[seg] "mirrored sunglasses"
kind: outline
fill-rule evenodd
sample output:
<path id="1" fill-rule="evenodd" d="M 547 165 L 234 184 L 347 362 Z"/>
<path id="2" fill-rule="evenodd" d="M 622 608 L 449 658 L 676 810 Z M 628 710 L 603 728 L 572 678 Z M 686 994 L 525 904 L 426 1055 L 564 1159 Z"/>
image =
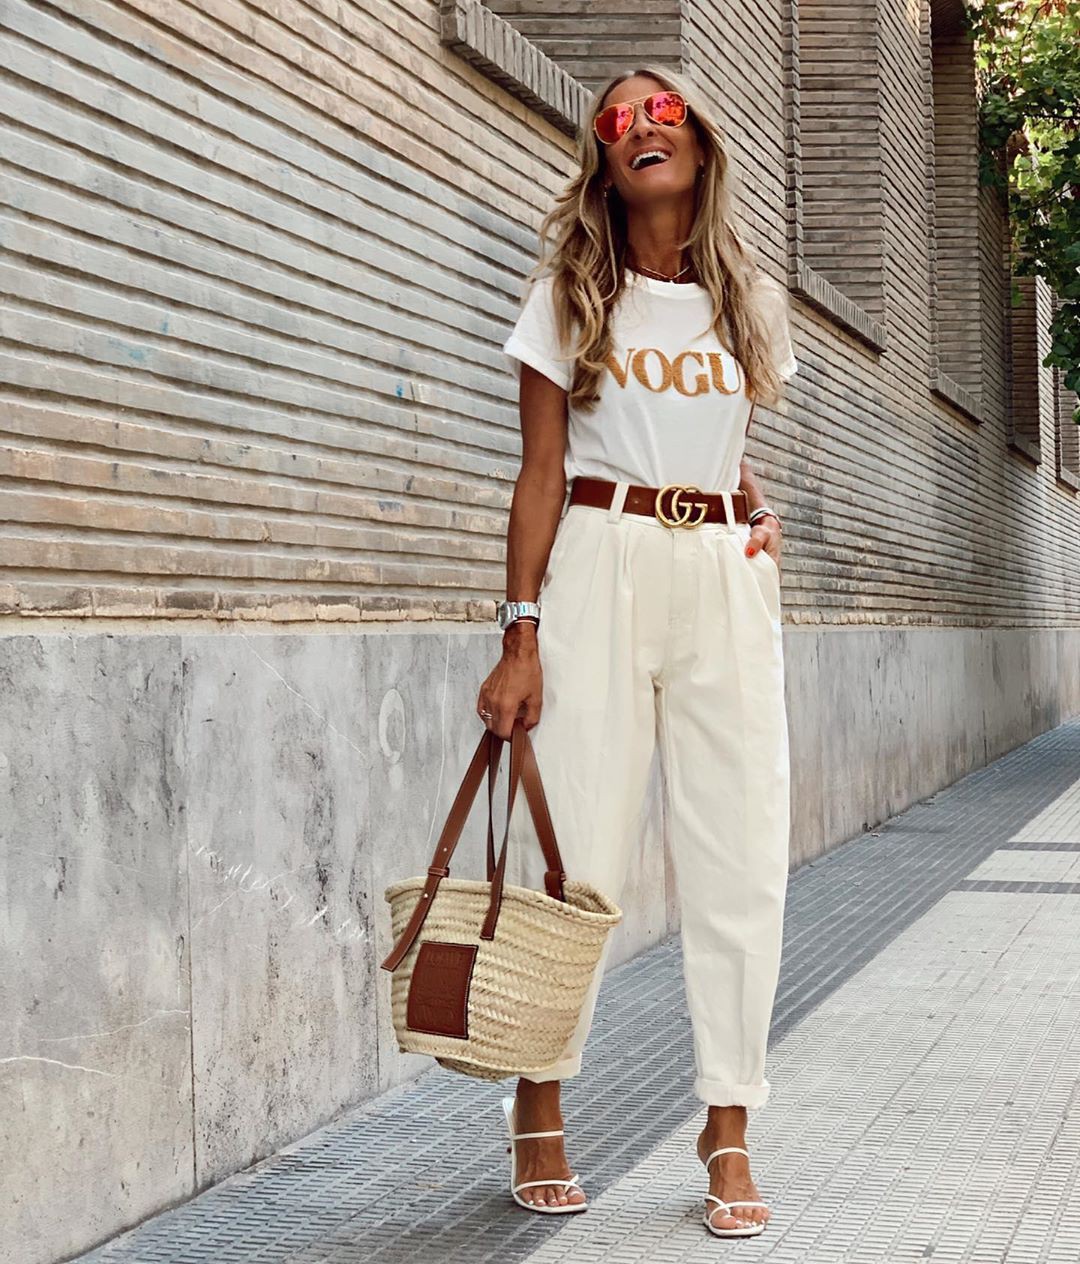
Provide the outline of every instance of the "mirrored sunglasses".
<path id="1" fill-rule="evenodd" d="M 646 115 L 654 123 L 674 127 L 681 126 L 687 119 L 688 107 L 684 97 L 679 92 L 664 90 L 630 101 L 615 103 L 606 107 L 596 116 L 593 126 L 598 139 L 605 145 L 613 144 L 621 138 L 633 124 L 636 104 L 641 102 Z"/>

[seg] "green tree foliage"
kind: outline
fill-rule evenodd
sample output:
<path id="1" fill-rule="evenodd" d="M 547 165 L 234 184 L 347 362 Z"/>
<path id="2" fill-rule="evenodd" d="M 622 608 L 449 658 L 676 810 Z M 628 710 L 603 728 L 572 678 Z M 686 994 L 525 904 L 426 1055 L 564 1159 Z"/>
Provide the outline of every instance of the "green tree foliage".
<path id="1" fill-rule="evenodd" d="M 1050 324 L 1051 350 L 1042 365 L 1060 367 L 1066 389 L 1080 392 L 1080 48 L 1080 0 L 1010 0 L 971 6 L 966 13 L 973 33 L 980 92 L 980 181 L 999 188 L 1009 208 L 1013 274 L 1042 276 L 1061 303 Z M 1020 296 L 1014 287 L 1012 302 L 1016 306 Z M 1080 423 L 1080 408 L 1072 418 Z"/>

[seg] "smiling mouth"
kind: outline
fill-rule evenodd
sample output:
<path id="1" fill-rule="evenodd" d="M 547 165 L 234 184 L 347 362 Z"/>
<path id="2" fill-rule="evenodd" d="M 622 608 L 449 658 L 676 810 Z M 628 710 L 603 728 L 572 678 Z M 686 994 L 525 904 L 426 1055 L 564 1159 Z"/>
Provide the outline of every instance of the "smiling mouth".
<path id="1" fill-rule="evenodd" d="M 661 165 L 669 159 L 670 155 L 658 149 L 645 150 L 634 156 L 629 165 L 632 171 L 637 171 L 652 166 Z"/>

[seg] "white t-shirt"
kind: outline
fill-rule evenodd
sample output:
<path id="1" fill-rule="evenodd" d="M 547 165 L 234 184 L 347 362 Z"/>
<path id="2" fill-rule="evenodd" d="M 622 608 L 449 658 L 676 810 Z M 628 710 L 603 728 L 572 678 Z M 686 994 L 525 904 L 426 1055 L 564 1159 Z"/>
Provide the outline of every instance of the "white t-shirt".
<path id="1" fill-rule="evenodd" d="M 613 352 L 598 385 L 599 401 L 591 414 L 569 408 L 565 470 L 568 481 L 580 474 L 654 487 L 687 482 L 707 491 L 737 489 L 750 407 L 742 367 L 710 328 L 711 306 L 707 290 L 702 285 L 667 282 L 627 271 L 627 288 L 612 313 Z M 552 295 L 553 279 L 549 273 L 534 283 L 503 350 L 512 362 L 526 362 L 568 391 L 573 371 L 572 357 L 563 354 L 557 336 Z M 776 369 L 785 381 L 798 369 L 790 338 L 787 291 L 764 273 L 752 293 L 765 307 Z"/>

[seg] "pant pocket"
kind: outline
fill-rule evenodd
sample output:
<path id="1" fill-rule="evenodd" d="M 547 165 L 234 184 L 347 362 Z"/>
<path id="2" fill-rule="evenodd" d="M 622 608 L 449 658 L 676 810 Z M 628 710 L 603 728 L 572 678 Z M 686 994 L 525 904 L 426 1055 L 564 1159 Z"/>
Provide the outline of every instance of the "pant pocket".
<path id="1" fill-rule="evenodd" d="M 760 548 L 751 556 L 746 555 L 745 550 L 748 537 L 741 540 L 739 545 L 744 561 L 755 571 L 755 578 L 769 613 L 775 622 L 781 618 L 781 584 L 779 568 L 774 560 L 764 548 Z"/>
<path id="2" fill-rule="evenodd" d="M 777 581 L 779 581 L 780 575 L 779 568 L 774 558 L 763 547 L 757 551 L 761 556 L 765 558 L 767 564 L 771 569 Z"/>

